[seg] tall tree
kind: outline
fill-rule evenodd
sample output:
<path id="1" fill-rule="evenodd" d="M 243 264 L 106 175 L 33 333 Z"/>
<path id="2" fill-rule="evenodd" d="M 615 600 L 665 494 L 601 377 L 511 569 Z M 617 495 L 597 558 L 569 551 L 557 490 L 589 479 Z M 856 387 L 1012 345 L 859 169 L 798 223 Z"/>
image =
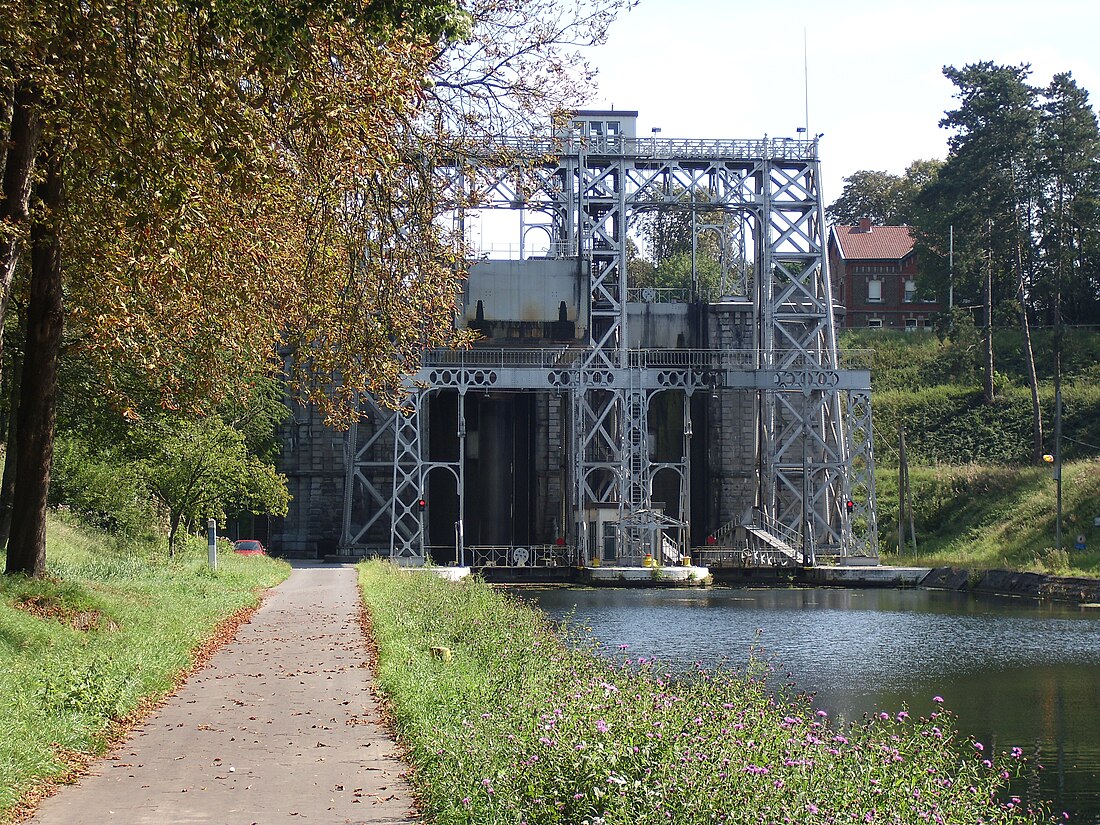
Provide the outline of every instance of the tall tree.
<path id="1" fill-rule="evenodd" d="M 495 105 L 473 120 L 486 127 L 508 96 L 500 82 L 512 60 L 537 62 L 541 53 L 563 77 L 580 64 L 562 55 L 563 40 L 603 37 L 618 0 L 563 4 L 549 27 L 527 13 L 531 5 L 484 0 L 467 13 L 453 0 L 333 3 L 316 0 L 290 6 L 250 0 L 232 3 L 128 0 L 122 4 L 0 0 L 1 79 L 15 88 L 25 82 L 38 96 L 37 196 L 32 197 L 26 232 L 33 241 L 20 457 L 7 570 L 40 574 L 55 390 L 51 377 L 62 339 L 96 371 L 103 394 L 131 418 L 139 415 L 138 394 L 151 387 L 162 407 L 202 414 L 260 373 L 282 367 L 272 353 L 285 353 L 295 389 L 339 420 L 349 420 L 361 387 L 395 399 L 424 349 L 460 341 L 452 327 L 453 302 L 465 255 L 460 240 L 437 220 L 444 208 L 432 171 L 441 152 L 453 159 L 456 144 L 443 130 L 442 88 L 455 113 L 464 89 L 490 89 Z M 519 40 L 479 53 L 497 72 L 445 70 L 448 48 L 467 36 L 489 48 L 471 26 L 509 25 Z M 567 94 L 532 95 L 528 89 L 515 111 L 570 102 Z M 18 264 L 18 246 L 11 247 L 0 264 Z M 548 15 L 558 3 L 539 4 Z M 44 369 L 30 367 L 40 354 Z"/>
<path id="2" fill-rule="evenodd" d="M 942 162 L 937 160 L 915 160 L 908 166 L 903 176 L 897 176 L 883 171 L 859 171 L 844 179 L 845 184 L 841 196 L 825 210 L 831 224 L 847 226 L 857 225 L 861 219 L 866 218 L 879 225 L 909 225 L 913 222 L 916 199 L 920 192 L 936 178 Z"/>
<path id="3" fill-rule="evenodd" d="M 256 458 L 247 448 L 243 435 L 216 416 L 195 420 L 176 416 L 152 420 L 134 428 L 138 470 L 155 498 L 167 511 L 169 524 L 168 543 L 169 555 L 173 555 L 181 526 L 187 523 L 200 523 L 207 518 L 225 518 L 227 507 L 233 506 L 236 510 L 286 515 L 289 498 L 285 478 L 277 474 L 272 466 Z"/>
<path id="4" fill-rule="evenodd" d="M 667 195 L 667 202 L 657 209 L 642 213 L 633 227 L 645 247 L 647 266 L 634 265 L 631 272 L 631 286 L 675 289 L 689 291 L 693 300 L 701 296 L 717 296 L 721 284 L 723 265 L 729 270 L 743 264 L 742 250 L 734 248 L 737 236 L 730 215 L 708 206 L 709 197 L 693 195 L 684 190 L 678 189 Z"/>
<path id="5" fill-rule="evenodd" d="M 907 218 L 901 178 L 888 172 L 860 170 L 845 178 L 843 190 L 839 198 L 827 207 L 826 214 L 830 222 L 835 225 L 848 226 L 858 225 L 861 219 L 866 218 L 879 225 L 897 225 L 905 223 Z"/>
<path id="6" fill-rule="evenodd" d="M 1079 87 L 1069 72 L 1056 75 L 1044 91 L 1040 126 L 1041 174 L 1041 257 L 1044 279 L 1036 288 L 1036 295 L 1049 322 L 1057 327 L 1064 311 L 1072 322 L 1088 323 L 1100 320 L 1100 159 L 1100 131 L 1087 91 Z"/>
<path id="7" fill-rule="evenodd" d="M 918 197 L 918 208 L 924 220 L 917 233 L 923 251 L 945 253 L 949 226 L 961 243 L 956 243 L 956 272 L 964 275 L 956 284 L 975 297 L 985 292 L 987 345 L 990 351 L 994 308 L 1004 301 L 1014 301 L 1024 338 L 1025 357 L 1032 396 L 1033 452 L 1037 461 L 1042 454 L 1042 421 L 1029 321 L 1035 275 L 1039 164 L 1037 150 L 1038 112 L 1035 89 L 1027 83 L 1030 66 L 1002 66 L 984 62 L 958 68 L 945 66 L 944 74 L 956 87 L 957 108 L 946 113 L 939 125 L 954 131 L 949 140 L 949 156 L 935 181 Z M 992 400 L 992 351 L 987 352 L 987 399 Z"/>

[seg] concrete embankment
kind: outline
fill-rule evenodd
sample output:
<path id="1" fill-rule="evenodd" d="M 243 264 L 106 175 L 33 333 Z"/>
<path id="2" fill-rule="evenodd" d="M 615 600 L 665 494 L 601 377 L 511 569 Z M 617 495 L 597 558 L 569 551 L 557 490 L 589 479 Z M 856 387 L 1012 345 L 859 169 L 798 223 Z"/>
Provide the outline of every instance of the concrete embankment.
<path id="1" fill-rule="evenodd" d="M 1080 577 L 1064 577 L 1038 573 L 1003 570 L 972 571 L 956 568 L 934 568 L 920 586 L 939 589 L 968 590 L 980 593 L 1017 596 L 1051 600 L 1084 603 L 1100 603 L 1100 580 Z"/>
<path id="2" fill-rule="evenodd" d="M 931 568 L 878 566 L 874 567 L 817 567 L 801 571 L 796 581 L 806 584 L 847 587 L 913 587 L 974 592 L 991 595 L 1002 595 L 1081 603 L 1100 603 L 1100 580 L 1076 577 L 1063 577 L 1046 574 L 1005 570 L 972 571 L 962 568 L 945 567 Z"/>

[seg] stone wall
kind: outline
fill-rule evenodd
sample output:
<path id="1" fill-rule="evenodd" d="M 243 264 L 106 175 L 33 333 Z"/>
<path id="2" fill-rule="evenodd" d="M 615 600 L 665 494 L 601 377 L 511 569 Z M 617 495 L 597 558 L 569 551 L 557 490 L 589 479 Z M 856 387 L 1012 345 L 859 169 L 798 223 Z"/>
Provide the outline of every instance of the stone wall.
<path id="1" fill-rule="evenodd" d="M 283 448 L 276 464 L 277 470 L 287 476 L 291 500 L 286 519 L 275 520 L 271 527 L 269 541 L 273 554 L 298 558 L 316 558 L 336 551 L 340 541 L 342 525 L 345 477 L 345 435 L 327 427 L 314 407 L 292 404 L 292 414 L 284 423 L 280 432 Z"/>
<path id="2" fill-rule="evenodd" d="M 708 402 L 708 477 L 712 486 L 713 530 L 740 519 L 756 500 L 757 472 L 754 463 L 756 436 L 755 400 L 753 391 L 719 390 Z M 753 316 L 751 304 L 744 301 L 711 304 L 708 321 L 708 348 L 724 350 L 750 350 L 753 345 Z"/>

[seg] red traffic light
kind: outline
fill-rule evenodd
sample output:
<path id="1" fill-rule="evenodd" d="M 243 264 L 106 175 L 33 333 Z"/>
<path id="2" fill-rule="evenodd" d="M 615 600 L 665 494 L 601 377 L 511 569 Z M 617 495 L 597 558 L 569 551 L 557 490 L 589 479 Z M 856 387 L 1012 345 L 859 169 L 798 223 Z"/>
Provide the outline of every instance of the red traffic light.
<path id="1" fill-rule="evenodd" d="M 850 515 L 854 510 L 854 501 L 849 499 L 845 503 L 846 510 Z"/>
<path id="2" fill-rule="evenodd" d="M 419 511 L 423 512 L 426 507 L 426 499 L 422 497 L 418 501 L 418 507 Z"/>

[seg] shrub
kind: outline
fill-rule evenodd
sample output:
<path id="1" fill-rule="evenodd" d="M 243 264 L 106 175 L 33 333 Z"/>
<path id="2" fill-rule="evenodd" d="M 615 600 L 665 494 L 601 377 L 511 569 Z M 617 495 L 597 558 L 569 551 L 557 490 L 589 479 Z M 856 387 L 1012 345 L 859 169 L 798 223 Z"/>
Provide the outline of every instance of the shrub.
<path id="1" fill-rule="evenodd" d="M 111 451 L 93 452 L 80 440 L 62 436 L 56 440 L 49 495 L 51 505 L 67 508 L 84 523 L 127 539 L 153 539 L 157 518 L 146 486 L 129 461 Z"/>

